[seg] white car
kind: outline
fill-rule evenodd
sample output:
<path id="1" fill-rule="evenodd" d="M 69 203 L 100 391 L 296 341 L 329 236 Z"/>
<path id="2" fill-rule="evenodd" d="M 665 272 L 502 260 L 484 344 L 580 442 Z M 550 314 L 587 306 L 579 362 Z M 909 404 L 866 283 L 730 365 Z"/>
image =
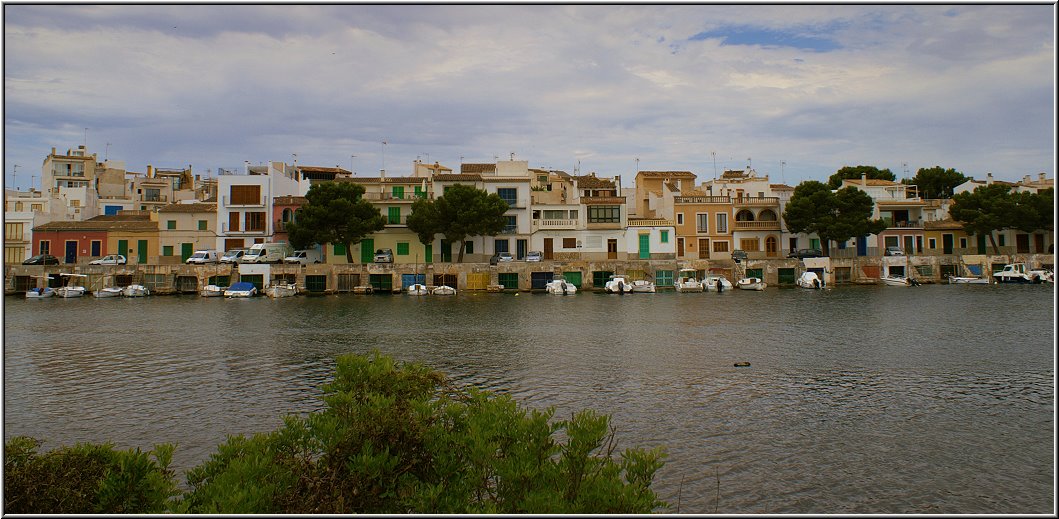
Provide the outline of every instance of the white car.
<path id="1" fill-rule="evenodd" d="M 108 255 L 99 259 L 93 260 L 88 263 L 91 265 L 123 265 L 127 263 L 126 257 L 122 255 Z"/>
<path id="2" fill-rule="evenodd" d="M 540 251 L 529 251 L 526 256 L 525 261 L 530 262 L 538 262 L 542 261 L 543 256 Z"/>

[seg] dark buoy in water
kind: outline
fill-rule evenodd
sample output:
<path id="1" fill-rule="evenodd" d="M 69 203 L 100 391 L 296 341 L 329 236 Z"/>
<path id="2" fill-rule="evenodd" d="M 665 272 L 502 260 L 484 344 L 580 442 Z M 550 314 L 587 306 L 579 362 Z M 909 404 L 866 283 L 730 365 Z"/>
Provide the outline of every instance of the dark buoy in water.
<path id="1" fill-rule="evenodd" d="M 751 364 L 748 362 L 737 362 L 733 364 L 736 367 L 750 367 Z"/>

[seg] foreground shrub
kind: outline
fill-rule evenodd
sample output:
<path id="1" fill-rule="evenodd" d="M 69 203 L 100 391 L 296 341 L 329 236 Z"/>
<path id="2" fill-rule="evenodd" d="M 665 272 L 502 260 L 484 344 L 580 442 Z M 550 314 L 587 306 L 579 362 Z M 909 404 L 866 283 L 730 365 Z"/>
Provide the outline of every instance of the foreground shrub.
<path id="1" fill-rule="evenodd" d="M 655 472 L 663 465 L 663 450 L 628 449 L 615 458 L 614 433 L 607 418 L 585 410 L 566 420 L 553 420 L 553 410 L 523 410 L 509 397 L 471 389 L 459 390 L 448 384 L 443 375 L 418 364 L 400 364 L 377 353 L 369 357 L 346 355 L 338 359 L 335 380 L 324 387 L 325 410 L 303 417 L 286 417 L 283 427 L 273 433 L 230 437 L 208 461 L 187 473 L 189 489 L 177 511 L 199 513 L 648 513 L 664 505 L 650 488 Z"/>
<path id="2" fill-rule="evenodd" d="M 13 438 L 4 445 L 4 512 L 9 513 L 32 514 L 101 513 L 160 513 L 168 510 L 171 498 L 179 494 L 176 488 L 173 472 L 168 468 L 173 450 L 173 445 L 157 445 L 154 450 L 145 453 L 138 450 L 115 450 L 112 445 L 77 444 L 71 447 L 62 447 L 40 455 L 37 451 L 42 442 L 32 438 L 22 436 Z"/>

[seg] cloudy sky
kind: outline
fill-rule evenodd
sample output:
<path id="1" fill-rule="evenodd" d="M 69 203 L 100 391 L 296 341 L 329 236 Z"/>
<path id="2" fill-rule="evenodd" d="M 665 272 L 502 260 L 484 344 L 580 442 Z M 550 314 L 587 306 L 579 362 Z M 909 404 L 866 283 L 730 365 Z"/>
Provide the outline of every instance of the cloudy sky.
<path id="1" fill-rule="evenodd" d="M 751 167 L 777 181 L 823 180 L 842 166 L 864 164 L 892 170 L 899 178 L 920 168 L 942 165 L 982 179 L 988 171 L 1001 180 L 1055 172 L 1055 5 L 513 5 L 501 6 L 315 5 L 18 5 L 4 5 L 4 178 L 7 186 L 28 187 L 52 146 L 62 151 L 84 143 L 101 158 L 124 161 L 129 171 L 192 165 L 197 173 L 273 160 L 352 169 L 359 175 L 408 174 L 416 157 L 458 169 L 461 162 L 525 159 L 532 166 L 621 176 L 628 186 L 637 170 L 690 170 L 706 181 L 718 171 Z"/>

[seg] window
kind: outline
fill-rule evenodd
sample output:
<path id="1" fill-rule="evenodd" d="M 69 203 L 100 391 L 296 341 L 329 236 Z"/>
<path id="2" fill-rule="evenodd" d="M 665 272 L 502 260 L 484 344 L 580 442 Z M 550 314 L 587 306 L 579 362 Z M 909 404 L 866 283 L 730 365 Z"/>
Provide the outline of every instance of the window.
<path id="1" fill-rule="evenodd" d="M 683 213 L 677 213 L 676 216 L 676 221 L 677 225 L 683 225 L 684 221 L 684 217 Z"/>
<path id="2" fill-rule="evenodd" d="M 15 202 L 15 211 L 23 211 L 24 209 L 23 202 Z"/>
<path id="3" fill-rule="evenodd" d="M 80 207 L 80 200 L 78 199 L 70 199 L 70 207 Z"/>
<path id="4" fill-rule="evenodd" d="M 660 230 L 660 243 L 669 243 L 669 231 L 667 230 Z"/>
<path id="5" fill-rule="evenodd" d="M 967 238 L 961 237 L 960 240 L 960 248 L 965 250 L 968 246 Z M 936 248 L 933 246 L 931 246 L 931 248 Z"/>
<path id="6" fill-rule="evenodd" d="M 884 239 L 884 247 L 895 247 L 899 246 L 899 237 L 895 236 L 886 236 Z"/>
<path id="7" fill-rule="evenodd" d="M 39 244 L 39 254 L 50 254 L 50 240 L 42 240 Z"/>
<path id="8" fill-rule="evenodd" d="M 404 199 L 404 186 L 392 186 L 392 198 L 397 199 Z"/>
<path id="9" fill-rule="evenodd" d="M 346 249 L 345 244 L 341 243 L 334 243 L 333 246 L 333 255 L 338 256 L 346 256 Z"/>
<path id="10" fill-rule="evenodd" d="M 717 213 L 717 226 L 716 233 L 728 233 L 728 222 L 726 213 Z"/>
<path id="11" fill-rule="evenodd" d="M 265 230 L 265 220 L 266 212 L 247 212 L 245 219 L 245 231 L 250 232 L 259 232 Z"/>
<path id="12" fill-rule="evenodd" d="M 207 220 L 198 220 L 198 230 L 202 231 L 206 231 L 207 229 Z"/>
<path id="13" fill-rule="evenodd" d="M 740 248 L 745 251 L 750 252 L 758 251 L 759 243 L 759 238 L 744 238 L 740 240 Z"/>
<path id="14" fill-rule="evenodd" d="M 513 233 L 517 232 L 517 217 L 512 215 L 506 217 L 507 222 L 502 232 L 505 233 Z"/>
<path id="15" fill-rule="evenodd" d="M 465 242 L 465 252 L 468 254 L 473 254 L 474 252 L 473 241 L 468 240 L 466 241 Z"/>
<path id="16" fill-rule="evenodd" d="M 23 240 L 23 223 L 5 223 L 5 239 L 13 241 L 19 241 Z"/>
<path id="17" fill-rule="evenodd" d="M 511 206 L 514 207 L 517 203 L 517 188 L 497 188 L 497 195 Z"/>
<path id="18" fill-rule="evenodd" d="M 232 185 L 230 188 L 230 204 L 235 205 L 261 205 L 260 190 L 261 186 L 255 185 Z"/>
<path id="19" fill-rule="evenodd" d="M 167 230 L 175 230 L 176 228 L 176 221 L 174 220 L 167 220 Z"/>
<path id="20" fill-rule="evenodd" d="M 101 240 L 92 240 L 91 243 L 91 256 L 101 256 Z"/>
<path id="21" fill-rule="evenodd" d="M 588 211 L 588 223 L 620 223 L 620 206 L 589 206 Z"/>
<path id="22" fill-rule="evenodd" d="M 729 243 L 726 241 L 713 241 L 713 252 L 729 252 Z"/>
<path id="23" fill-rule="evenodd" d="M 144 200 L 147 201 L 156 202 L 163 201 L 159 189 L 155 188 L 147 188 L 144 196 Z"/>
<path id="24" fill-rule="evenodd" d="M 43 204 L 38 204 L 34 203 L 36 204 L 31 204 L 31 210 L 34 212 L 42 212 L 43 210 Z"/>
<path id="25" fill-rule="evenodd" d="M 696 213 L 696 233 L 709 233 L 709 222 L 708 213 Z"/>
<path id="26" fill-rule="evenodd" d="M 398 242 L 396 250 L 398 255 L 404 256 L 409 255 L 409 242 Z"/>
<path id="27" fill-rule="evenodd" d="M 229 232 L 236 232 L 240 231 L 240 212 L 229 212 Z"/>
<path id="28" fill-rule="evenodd" d="M 562 247 L 565 249 L 576 249 L 576 238 L 562 238 Z"/>
<path id="29" fill-rule="evenodd" d="M 936 238 L 929 238 L 928 241 L 928 248 L 931 249 L 936 249 Z M 965 247 L 965 240 L 961 238 L 961 248 Z"/>
<path id="30" fill-rule="evenodd" d="M 495 239 L 494 244 L 494 251 L 498 253 L 501 252 L 509 252 L 509 239 Z"/>
<path id="31" fill-rule="evenodd" d="M 425 197 L 425 193 L 422 186 L 415 186 L 414 191 L 414 196 L 417 198 L 421 198 Z"/>
<path id="32" fill-rule="evenodd" d="M 396 225 L 401 223 L 401 212 L 400 207 L 388 207 L 387 210 L 387 223 L 389 224 Z"/>
<path id="33" fill-rule="evenodd" d="M 1006 236 L 1003 234 L 999 234 L 998 237 L 998 246 L 1002 246 L 1001 247 L 1006 245 L 1006 239 L 1005 241 Z"/>
<path id="34" fill-rule="evenodd" d="M 162 247 L 163 251 L 163 256 L 173 256 L 174 251 L 174 247 L 170 245 L 168 246 L 164 246 Z"/>
<path id="35" fill-rule="evenodd" d="M 543 210 L 543 219 L 554 220 L 566 219 L 567 215 L 567 211 L 563 210 Z"/>

